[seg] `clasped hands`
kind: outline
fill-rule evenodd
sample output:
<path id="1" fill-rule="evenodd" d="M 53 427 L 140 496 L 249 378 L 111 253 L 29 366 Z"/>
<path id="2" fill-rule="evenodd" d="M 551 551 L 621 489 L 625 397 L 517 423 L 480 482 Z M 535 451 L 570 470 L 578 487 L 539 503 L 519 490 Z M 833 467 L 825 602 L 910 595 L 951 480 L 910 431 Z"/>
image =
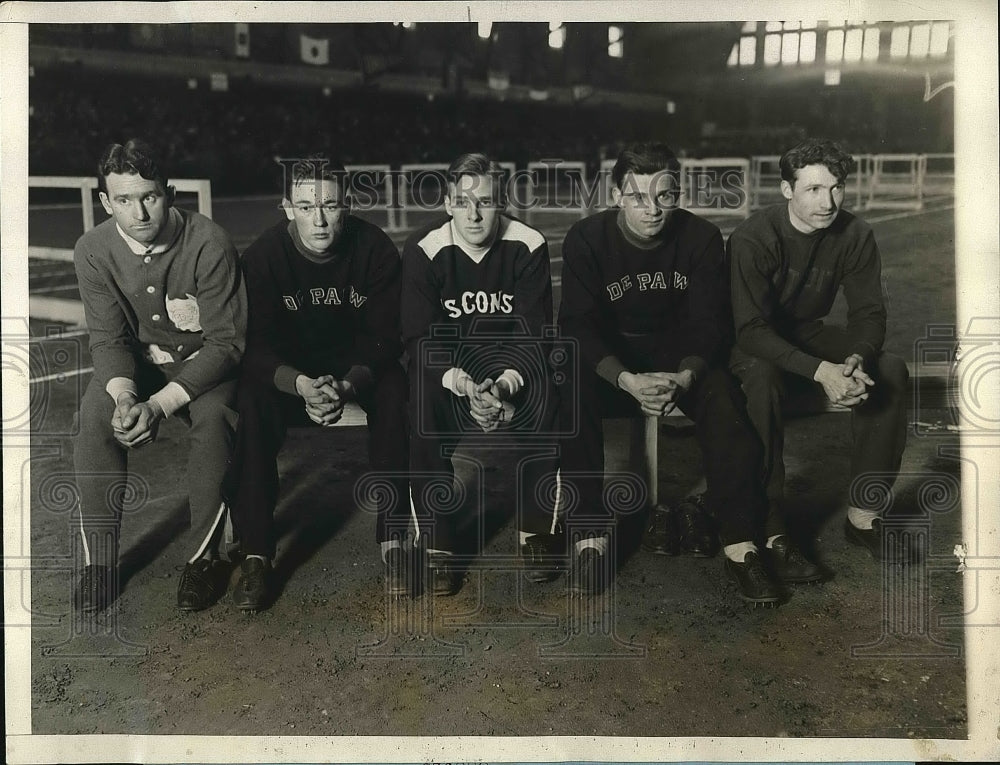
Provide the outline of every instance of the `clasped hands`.
<path id="1" fill-rule="evenodd" d="M 155 440 L 160 422 L 165 416 L 163 409 L 155 402 L 150 400 L 140 402 L 135 394 L 126 391 L 118 396 L 111 421 L 114 438 L 123 446 L 130 449 L 143 446 Z"/>
<path id="2" fill-rule="evenodd" d="M 461 392 L 468 398 L 471 416 L 484 432 L 490 432 L 512 419 L 514 412 L 514 408 L 509 402 L 511 395 L 509 388 L 504 380 L 494 381 L 488 378 L 479 383 L 475 383 L 471 378 L 463 378 L 462 388 Z"/>
<path id="3" fill-rule="evenodd" d="M 837 364 L 825 361 L 821 362 L 814 375 L 814 380 L 821 384 L 829 400 L 836 404 L 847 407 L 852 407 L 868 399 L 869 394 L 868 388 L 875 385 L 874 380 L 863 371 L 863 358 L 857 354 L 853 354 L 847 358 L 843 364 Z"/>
<path id="4" fill-rule="evenodd" d="M 678 398 L 691 389 L 694 383 L 694 374 L 689 369 L 677 373 L 661 372 L 649 372 L 633 373 L 626 371 L 621 373 L 618 378 L 618 385 L 638 402 L 644 415 L 659 417 L 667 415 L 676 407 Z"/>
<path id="5" fill-rule="evenodd" d="M 352 384 L 345 380 L 338 380 L 334 376 L 327 374 L 312 378 L 300 374 L 295 381 L 295 387 L 298 394 L 305 402 L 305 410 L 308 416 L 314 423 L 326 427 L 336 424 L 342 417 L 345 404 L 354 398 L 355 392 Z"/>

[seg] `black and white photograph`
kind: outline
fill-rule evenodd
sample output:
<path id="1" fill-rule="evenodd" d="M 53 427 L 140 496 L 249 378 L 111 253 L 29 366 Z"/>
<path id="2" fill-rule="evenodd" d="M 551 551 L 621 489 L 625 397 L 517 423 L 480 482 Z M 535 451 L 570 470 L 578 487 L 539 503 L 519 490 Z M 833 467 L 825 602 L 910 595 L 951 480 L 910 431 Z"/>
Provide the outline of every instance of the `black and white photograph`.
<path id="1" fill-rule="evenodd" d="M 998 475 L 1000 449 L 1000 281 L 996 6 L 971 0 L 958 3 L 415 3 L 4 3 L 0 23 L 5 658 L 6 756 L 9 762 L 321 762 L 995 760 L 1000 754 Z"/>

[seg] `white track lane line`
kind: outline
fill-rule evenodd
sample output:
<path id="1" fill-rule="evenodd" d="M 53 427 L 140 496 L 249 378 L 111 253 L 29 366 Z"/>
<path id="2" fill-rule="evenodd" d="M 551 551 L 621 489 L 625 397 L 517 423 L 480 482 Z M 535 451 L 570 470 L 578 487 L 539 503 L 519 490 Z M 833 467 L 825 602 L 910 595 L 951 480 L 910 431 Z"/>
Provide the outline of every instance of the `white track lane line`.
<path id="1" fill-rule="evenodd" d="M 63 379 L 72 377 L 79 376 L 93 372 L 93 367 L 88 367 L 62 373 L 55 373 L 36 378 L 30 379 L 28 384 L 37 384 L 59 379 Z"/>

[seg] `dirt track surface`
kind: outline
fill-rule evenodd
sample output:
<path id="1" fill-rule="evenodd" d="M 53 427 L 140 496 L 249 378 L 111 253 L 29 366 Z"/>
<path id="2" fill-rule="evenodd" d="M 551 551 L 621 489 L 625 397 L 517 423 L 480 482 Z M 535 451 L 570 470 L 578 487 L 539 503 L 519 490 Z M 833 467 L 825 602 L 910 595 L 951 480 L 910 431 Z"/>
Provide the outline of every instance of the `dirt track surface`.
<path id="1" fill-rule="evenodd" d="M 546 585 L 523 584 L 508 560 L 514 553 L 512 461 L 485 450 L 466 450 L 459 475 L 473 482 L 468 496 L 476 498 L 479 474 L 486 508 L 471 524 L 482 523 L 486 556 L 508 556 L 488 570 L 472 571 L 456 598 L 386 600 L 371 515 L 353 508 L 352 483 L 365 468 L 363 429 L 301 430 L 291 435 L 279 463 L 286 486 L 279 509 L 278 598 L 269 611 L 244 616 L 225 598 L 206 612 L 182 614 L 173 604 L 183 552 L 169 543 L 184 514 L 183 479 L 162 467 L 184 449 L 184 427 L 171 421 L 161 431 L 159 449 L 139 452 L 133 468 L 150 483 L 153 500 L 125 520 L 124 563 L 129 579 L 116 608 L 91 626 L 71 614 L 71 526 L 48 477 L 71 473 L 67 438 L 35 438 L 32 465 L 32 553 L 56 561 L 33 573 L 32 728 L 35 733 L 494 735 L 965 737 L 965 682 L 961 628 L 940 623 L 962 613 L 961 580 L 952 550 L 961 537 L 958 507 L 926 487 L 958 478 L 958 462 L 937 452 L 955 438 L 910 437 L 896 497 L 897 506 L 938 509 L 913 521 L 930 542 L 924 565 L 885 571 L 844 541 L 841 529 L 848 467 L 848 416 L 828 414 L 791 421 L 788 432 L 789 494 L 804 537 L 816 536 L 816 550 L 833 575 L 825 584 L 796 587 L 780 609 L 748 611 L 723 573 L 721 556 L 708 560 L 633 553 L 642 514 L 625 518 L 619 531 L 624 559 L 614 587 L 602 600 L 568 598 L 565 578 Z M 697 445 L 692 432 L 664 427 L 660 442 L 660 501 L 678 500 L 700 474 Z M 922 420 L 947 419 L 946 412 L 924 412 Z"/>

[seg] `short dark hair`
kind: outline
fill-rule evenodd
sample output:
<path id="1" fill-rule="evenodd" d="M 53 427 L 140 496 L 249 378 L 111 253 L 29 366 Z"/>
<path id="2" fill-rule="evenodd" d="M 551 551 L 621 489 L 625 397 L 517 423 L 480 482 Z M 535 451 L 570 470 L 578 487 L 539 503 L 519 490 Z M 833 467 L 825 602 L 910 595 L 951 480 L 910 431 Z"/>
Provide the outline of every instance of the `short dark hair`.
<path id="1" fill-rule="evenodd" d="M 111 174 L 137 174 L 144 179 L 159 183 L 163 191 L 167 192 L 168 182 L 167 175 L 162 169 L 157 157 L 151 146 L 141 139 L 133 138 L 124 144 L 112 143 L 106 147 L 99 160 L 97 177 L 99 190 L 107 194 L 106 177 Z"/>
<path id="2" fill-rule="evenodd" d="M 813 138 L 808 139 L 785 152 L 781 157 L 779 162 L 781 178 L 794 186 L 796 172 L 803 167 L 819 164 L 824 165 L 839 182 L 843 183 L 856 166 L 854 158 L 842 149 L 840 145 L 830 139 Z"/>
<path id="3" fill-rule="evenodd" d="M 506 185 L 504 181 L 504 171 L 500 164 L 484 153 L 464 153 L 456 158 L 449 166 L 446 172 L 447 183 L 457 185 L 460 178 L 464 176 L 485 176 L 494 180 L 494 191 L 499 195 L 497 201 L 500 205 L 506 203 Z"/>
<path id="4" fill-rule="evenodd" d="M 306 181 L 318 182 L 329 179 L 337 184 L 342 195 L 346 197 L 350 188 L 349 175 L 343 163 L 339 160 L 330 158 L 322 154 L 314 154 L 304 158 L 288 159 L 279 158 L 277 162 L 283 166 L 283 193 L 285 199 L 290 199 L 293 186 Z"/>
<path id="5" fill-rule="evenodd" d="M 671 173 L 677 173 L 680 168 L 680 163 L 673 151 L 666 144 L 654 142 L 628 144 L 622 149 L 612 170 L 612 177 L 615 187 L 621 189 L 625 176 L 629 173 L 640 175 L 648 175 L 658 173 L 665 170 Z"/>

